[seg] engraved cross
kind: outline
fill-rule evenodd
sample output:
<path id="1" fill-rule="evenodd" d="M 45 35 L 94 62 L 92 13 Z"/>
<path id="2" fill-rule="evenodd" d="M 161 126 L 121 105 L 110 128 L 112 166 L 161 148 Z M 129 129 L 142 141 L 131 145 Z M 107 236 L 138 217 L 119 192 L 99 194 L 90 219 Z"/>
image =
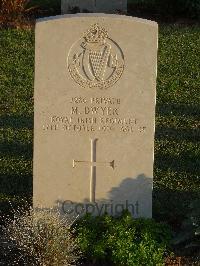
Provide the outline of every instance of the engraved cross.
<path id="1" fill-rule="evenodd" d="M 104 165 L 110 167 L 114 169 L 114 160 L 110 162 L 97 162 L 96 159 L 96 153 L 97 143 L 98 139 L 90 139 L 91 145 L 91 160 L 89 161 L 87 161 L 73 160 L 73 168 L 75 168 L 77 164 L 81 163 L 84 164 L 90 165 L 90 202 L 95 202 L 95 198 L 96 182 L 96 167 L 99 166 Z"/>

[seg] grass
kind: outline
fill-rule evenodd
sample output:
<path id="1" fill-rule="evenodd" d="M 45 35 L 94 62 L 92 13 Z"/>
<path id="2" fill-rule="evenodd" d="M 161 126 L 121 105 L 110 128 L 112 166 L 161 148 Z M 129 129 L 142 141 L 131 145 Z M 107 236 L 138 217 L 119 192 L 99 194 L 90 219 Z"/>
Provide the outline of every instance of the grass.
<path id="1" fill-rule="evenodd" d="M 199 133 L 200 97 L 199 86 L 200 88 L 200 62 L 199 60 L 200 52 L 198 48 L 200 37 L 200 27 L 196 26 L 190 27 L 164 26 L 160 28 L 159 39 L 158 68 L 157 91 L 156 133 L 155 152 L 154 183 L 155 194 L 154 192 L 155 201 L 154 210 L 155 215 L 163 219 L 167 219 L 173 223 L 179 223 L 187 211 L 188 202 L 194 197 L 198 196 L 200 189 L 200 165 L 199 161 L 200 157 Z"/>
<path id="2" fill-rule="evenodd" d="M 8 198 L 12 201 L 17 202 L 16 197 L 21 196 L 26 196 L 32 194 L 32 153 L 33 131 L 33 88 L 34 54 L 34 41 L 33 32 L 20 30 L 0 30 L 0 92 L 1 104 L 0 123 L 1 125 L 0 134 L 0 206 L 3 209 Z M 11 207 L 6 204 L 7 208 Z"/>
<path id="3" fill-rule="evenodd" d="M 199 123 L 200 109 L 199 105 L 200 99 L 200 61 L 199 42 L 200 26 L 181 27 L 177 26 L 161 26 L 159 34 L 158 74 L 157 87 L 156 131 L 155 152 L 154 183 L 154 216 L 159 220 L 167 220 L 172 224 L 178 224 L 183 218 L 187 210 L 188 202 L 200 192 L 200 166 Z M 0 136 L 0 208 L 4 206 L 8 199 L 16 201 L 16 197 L 32 195 L 32 153 L 33 131 L 33 87 L 34 65 L 34 32 L 29 30 L 0 30 L 0 82 L 1 108 L 0 121 L 1 125 Z"/>
<path id="4" fill-rule="evenodd" d="M 198 47 L 200 39 L 199 35 L 200 31 L 200 27 L 186 27 L 182 28 L 178 27 L 163 27 L 160 32 L 158 67 L 157 94 L 156 138 L 156 140 L 155 185 L 163 184 L 166 187 L 171 188 L 176 187 L 177 190 L 199 190 L 200 180 L 198 176 L 200 168 L 199 161 L 200 150 L 199 141 L 199 132 L 200 120 L 199 122 L 200 109 L 199 105 L 200 99 L 200 63 L 199 59 L 200 53 Z"/>

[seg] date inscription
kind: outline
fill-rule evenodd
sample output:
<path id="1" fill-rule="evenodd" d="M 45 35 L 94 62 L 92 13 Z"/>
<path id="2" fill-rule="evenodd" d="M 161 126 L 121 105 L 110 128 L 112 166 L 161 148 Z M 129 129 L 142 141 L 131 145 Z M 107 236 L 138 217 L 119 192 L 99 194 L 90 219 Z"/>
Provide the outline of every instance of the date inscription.
<path id="1" fill-rule="evenodd" d="M 126 134 L 139 132 L 143 133 L 146 131 L 146 127 L 143 123 L 143 121 L 141 121 L 132 114 L 126 118 L 121 115 L 121 109 L 122 101 L 120 98 L 106 97 L 93 97 L 89 98 L 83 97 L 78 97 L 76 96 L 65 102 L 67 103 L 64 109 L 67 114 L 61 115 L 52 114 L 44 124 L 43 122 L 43 131 L 57 131 L 61 130 L 67 132 L 74 132 L 76 133 L 102 131 L 100 132 L 121 132 Z"/>

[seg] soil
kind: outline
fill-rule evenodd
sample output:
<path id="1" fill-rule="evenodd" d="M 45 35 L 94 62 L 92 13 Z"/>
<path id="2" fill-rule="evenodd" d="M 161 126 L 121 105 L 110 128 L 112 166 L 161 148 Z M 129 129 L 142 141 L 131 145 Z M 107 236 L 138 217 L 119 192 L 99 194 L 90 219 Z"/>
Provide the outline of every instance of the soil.
<path id="1" fill-rule="evenodd" d="M 200 261 L 198 261 L 192 258 L 182 257 L 175 257 L 173 258 L 166 258 L 165 265 L 168 266 L 200 266 Z"/>

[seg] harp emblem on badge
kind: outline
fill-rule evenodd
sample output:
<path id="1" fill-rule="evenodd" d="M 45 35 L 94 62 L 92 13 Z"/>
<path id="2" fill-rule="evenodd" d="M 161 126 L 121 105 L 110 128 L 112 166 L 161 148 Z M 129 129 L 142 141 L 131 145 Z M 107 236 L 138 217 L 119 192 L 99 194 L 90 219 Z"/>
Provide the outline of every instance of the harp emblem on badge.
<path id="1" fill-rule="evenodd" d="M 119 46 L 113 41 L 109 38 L 108 33 L 104 28 L 99 26 L 98 24 L 94 24 L 88 31 L 84 33 L 83 37 L 72 46 L 69 53 L 68 58 L 68 69 L 71 76 L 74 80 L 78 84 L 83 87 L 105 89 L 115 84 L 120 78 L 124 70 L 124 56 Z"/>

